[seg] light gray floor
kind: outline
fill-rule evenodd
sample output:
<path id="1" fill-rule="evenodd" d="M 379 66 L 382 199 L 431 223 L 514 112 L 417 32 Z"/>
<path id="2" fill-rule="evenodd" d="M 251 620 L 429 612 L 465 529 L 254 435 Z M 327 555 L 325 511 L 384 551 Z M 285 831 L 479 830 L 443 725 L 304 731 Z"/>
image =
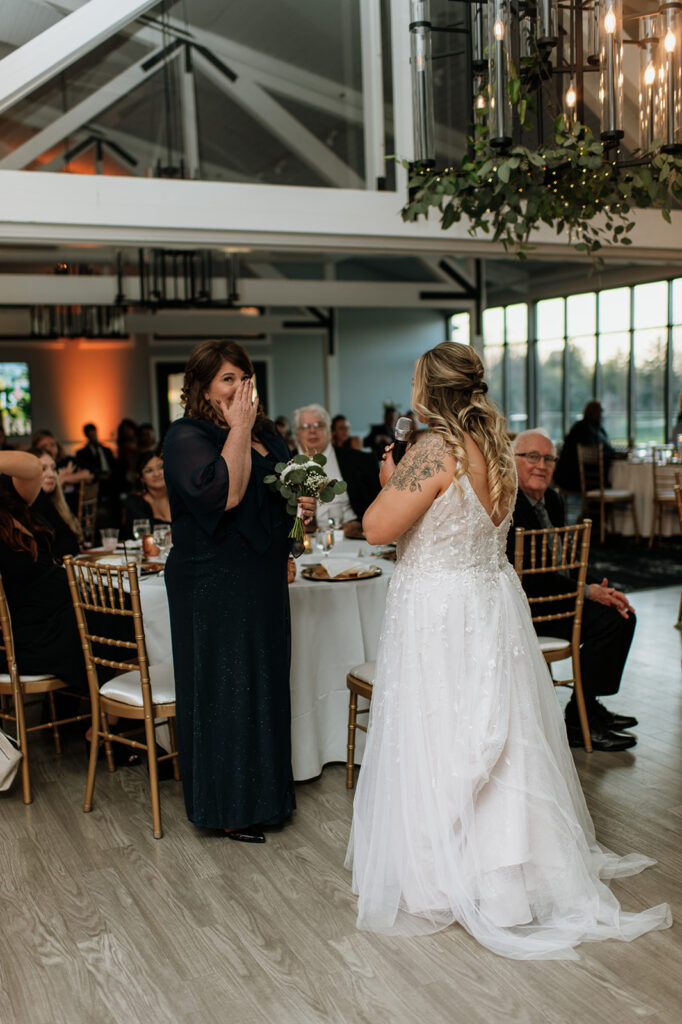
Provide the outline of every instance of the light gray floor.
<path id="1" fill-rule="evenodd" d="M 611 942 L 581 946 L 581 962 L 513 962 L 487 952 L 458 927 L 420 939 L 386 938 L 356 931 L 348 873 L 342 868 L 352 803 L 341 766 L 329 766 L 318 781 L 297 786 L 298 807 L 294 823 L 259 847 L 242 846 L 195 830 L 185 819 L 179 784 L 162 783 L 163 840 L 152 839 L 145 768 L 99 772 L 93 813 L 81 813 L 86 765 L 81 744 L 71 743 L 60 760 L 39 740 L 33 744 L 34 804 L 24 808 L 18 786 L 0 797 L 0 886 L 3 940 L 0 961 L 0 1023 L 5 1024 L 205 1024 L 263 1024 L 474 1022 L 662 1021 L 677 1024 L 682 1018 L 682 927 L 647 935 L 631 944 Z M 678 922 L 682 917 L 682 706 L 679 632 L 673 628 L 680 592 L 674 588 L 633 595 L 640 622 L 620 696 L 608 703 L 641 718 L 636 749 L 620 754 L 575 755 L 600 840 L 618 852 L 637 849 L 659 859 L 657 867 L 613 885 L 626 909 L 636 910 L 668 900 Z"/>

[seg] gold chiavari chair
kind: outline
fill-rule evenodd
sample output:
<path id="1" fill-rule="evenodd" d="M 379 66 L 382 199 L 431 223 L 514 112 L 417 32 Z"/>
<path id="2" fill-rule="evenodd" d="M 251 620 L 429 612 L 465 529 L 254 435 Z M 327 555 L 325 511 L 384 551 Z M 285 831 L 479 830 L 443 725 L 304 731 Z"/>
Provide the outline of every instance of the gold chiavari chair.
<path id="1" fill-rule="evenodd" d="M 77 520 L 80 526 L 83 540 L 86 545 L 90 546 L 94 545 L 99 493 L 99 485 L 97 481 L 89 483 L 80 480 L 78 493 Z"/>
<path id="2" fill-rule="evenodd" d="M 527 593 L 533 624 L 540 624 L 549 631 L 537 638 L 554 685 L 573 686 L 585 748 L 590 753 L 592 749 L 588 720 L 582 685 L 580 665 L 580 636 L 591 527 L 591 522 L 588 518 L 582 524 L 558 528 L 530 530 L 516 528 L 514 565 L 523 585 L 524 578 L 541 578 L 543 574 L 562 574 L 566 580 L 566 591 L 548 596 L 531 596 Z M 572 660 L 572 677 L 568 680 L 554 680 L 550 664 L 567 659 Z M 551 635 L 551 622 L 572 619 L 571 640 Z M 542 610 L 559 606 L 559 611 Z"/>
<path id="3" fill-rule="evenodd" d="M 8 672 L 0 674 L 0 696 L 2 703 L 0 710 L 0 722 L 14 722 L 18 745 L 23 754 L 21 767 L 22 777 L 23 802 L 30 805 L 32 799 L 29 764 L 28 734 L 46 729 L 52 730 L 56 754 L 62 753 L 58 726 L 88 719 L 90 714 L 81 714 L 57 719 L 54 692 L 67 690 L 66 682 L 51 674 L 28 675 L 20 673 L 17 665 L 10 613 L 2 580 L 0 576 L 0 649 L 4 652 Z M 30 726 L 26 724 L 25 698 L 34 695 L 47 695 L 50 717 L 49 721 Z M 7 704 L 8 698 L 12 708 Z"/>
<path id="4" fill-rule="evenodd" d="M 653 493 L 652 523 L 648 547 L 652 547 L 657 531 L 660 539 L 662 535 L 663 521 L 663 515 L 665 511 L 676 511 L 676 497 L 674 491 L 675 478 L 678 473 L 675 464 L 670 461 L 672 446 L 653 446 L 652 451 Z"/>
<path id="5" fill-rule="evenodd" d="M 577 449 L 581 486 L 582 507 L 577 522 L 582 522 L 588 514 L 590 506 L 599 506 L 600 514 L 600 542 L 604 544 L 606 515 L 609 514 L 613 530 L 613 510 L 617 505 L 630 507 L 636 540 L 639 541 L 639 533 L 634 492 L 605 487 L 603 445 L 578 445 Z"/>
<path id="6" fill-rule="evenodd" d="M 172 664 L 149 665 L 146 647 L 137 569 L 133 563 L 123 566 L 104 566 L 88 561 L 75 561 L 67 555 L 64 560 L 79 628 L 87 670 L 92 710 L 92 735 L 84 811 L 91 811 L 100 741 L 104 741 L 109 772 L 115 769 L 111 743 L 116 742 L 147 752 L 154 838 L 162 838 L 162 830 L 158 778 L 158 763 L 172 759 L 174 778 L 179 779 L 175 725 L 175 691 Z M 93 634 L 88 626 L 86 613 L 99 613 L 116 618 L 133 620 L 134 641 Z M 144 729 L 144 742 L 131 739 L 129 734 L 112 733 L 107 723 L 107 715 L 142 722 Z M 157 757 L 155 728 L 167 719 L 171 740 L 172 752 Z M 97 664 L 111 668 L 121 673 L 98 688 Z M 112 648 L 112 658 L 94 654 L 93 645 Z M 117 650 L 126 653 L 119 661 L 113 657 Z"/>
<path id="7" fill-rule="evenodd" d="M 367 733 L 367 726 L 357 722 L 357 716 L 361 714 L 368 714 L 373 690 L 373 683 L 376 667 L 375 661 L 353 667 L 347 676 L 347 686 L 349 693 L 348 735 L 347 744 L 346 779 L 346 789 L 352 789 L 354 785 L 355 734 L 357 729 Z M 367 707 L 358 707 L 358 697 L 367 701 Z"/>

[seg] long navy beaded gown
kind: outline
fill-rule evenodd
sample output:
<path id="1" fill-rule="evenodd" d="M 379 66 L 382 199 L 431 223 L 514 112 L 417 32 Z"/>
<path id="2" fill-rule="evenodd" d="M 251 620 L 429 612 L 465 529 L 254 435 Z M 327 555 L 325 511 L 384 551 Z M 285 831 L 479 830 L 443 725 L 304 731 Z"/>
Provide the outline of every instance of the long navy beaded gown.
<path id="1" fill-rule="evenodd" d="M 187 815 L 195 825 L 218 829 L 282 823 L 296 807 L 291 762 L 289 669 L 290 665 L 290 627 L 287 570 L 289 520 L 283 499 L 262 482 L 278 461 L 288 461 L 289 451 L 282 438 L 266 432 L 259 439 L 269 452 L 267 457 L 252 449 L 252 471 L 244 497 L 238 507 L 225 511 L 229 483 L 227 466 L 220 454 L 227 433 L 214 423 L 184 417 L 171 425 L 164 444 L 164 468 L 171 509 L 173 546 L 167 561 L 165 576 L 170 612 L 176 691 L 178 749 Z"/>

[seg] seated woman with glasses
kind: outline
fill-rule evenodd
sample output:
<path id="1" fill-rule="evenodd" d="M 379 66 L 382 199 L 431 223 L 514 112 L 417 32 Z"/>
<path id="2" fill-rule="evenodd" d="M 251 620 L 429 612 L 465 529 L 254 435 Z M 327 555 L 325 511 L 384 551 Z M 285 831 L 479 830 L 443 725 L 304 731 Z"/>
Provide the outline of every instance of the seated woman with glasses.
<path id="1" fill-rule="evenodd" d="M 170 525 L 171 517 L 168 493 L 164 476 L 163 455 L 161 447 L 142 453 L 139 459 L 137 469 L 138 491 L 127 495 L 124 507 L 124 512 L 126 535 L 131 537 L 134 520 L 148 520 L 152 531 L 157 526 Z"/>

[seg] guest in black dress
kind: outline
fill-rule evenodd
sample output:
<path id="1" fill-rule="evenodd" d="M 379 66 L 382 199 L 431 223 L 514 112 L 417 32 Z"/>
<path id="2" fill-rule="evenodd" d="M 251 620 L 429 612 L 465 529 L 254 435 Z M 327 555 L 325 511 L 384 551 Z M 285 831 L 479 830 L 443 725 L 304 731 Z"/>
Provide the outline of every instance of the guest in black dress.
<path id="1" fill-rule="evenodd" d="M 80 552 L 81 532 L 78 522 L 67 504 L 60 482 L 55 460 L 49 452 L 36 449 L 30 452 L 39 458 L 42 469 L 42 480 L 41 489 L 31 508 L 32 513 L 39 516 L 51 529 L 53 533 L 51 552 L 55 560 L 61 562 L 66 554 L 76 555 Z"/>
<path id="2" fill-rule="evenodd" d="M 137 467 L 137 481 L 138 491 L 127 495 L 124 506 L 124 528 L 128 537 L 132 536 L 132 527 L 135 519 L 148 519 L 152 530 L 156 526 L 168 526 L 171 521 L 168 493 L 164 476 L 163 455 L 161 447 L 140 454 Z"/>
<path id="3" fill-rule="evenodd" d="M 262 482 L 277 462 L 289 460 L 288 446 L 253 399 L 253 368 L 247 353 L 233 341 L 208 341 L 197 346 L 186 367 L 183 392 L 185 417 L 172 423 L 164 444 L 164 464 L 172 518 L 172 543 L 165 574 L 170 610 L 176 689 L 178 744 L 187 815 L 195 825 L 222 830 L 233 839 L 263 843 L 262 825 L 281 825 L 296 807 L 291 762 L 289 673 L 290 633 L 287 575 L 290 521 L 282 498 Z M 300 500 L 306 517 L 313 518 L 314 499 Z"/>
<path id="4" fill-rule="evenodd" d="M 52 531 L 34 516 L 30 507 L 41 487 L 42 472 L 39 459 L 26 452 L 0 452 L 0 550 L 0 569 L 10 611 L 19 672 L 26 674 L 53 673 L 74 689 L 87 694 L 88 687 L 82 648 L 65 570 L 54 562 L 51 550 Z"/>

